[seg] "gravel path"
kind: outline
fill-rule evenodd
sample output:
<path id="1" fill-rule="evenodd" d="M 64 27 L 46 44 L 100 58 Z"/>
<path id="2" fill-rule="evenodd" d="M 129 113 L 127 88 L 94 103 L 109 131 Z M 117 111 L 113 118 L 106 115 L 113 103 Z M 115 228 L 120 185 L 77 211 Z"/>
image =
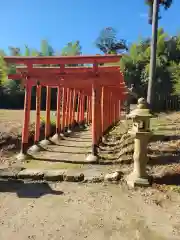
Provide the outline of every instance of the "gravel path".
<path id="1" fill-rule="evenodd" d="M 128 190 L 126 186 L 116 185 L 89 184 L 55 183 L 51 184 L 43 183 L 26 183 L 20 182 L 16 183 L 0 182 L 0 240 L 24 240 L 28 239 L 45 240 L 80 240 L 84 239 L 93 240 L 128 240 L 132 239 L 149 240 L 170 240 L 180 239 L 180 196 L 174 193 L 169 196 L 156 190 Z"/>

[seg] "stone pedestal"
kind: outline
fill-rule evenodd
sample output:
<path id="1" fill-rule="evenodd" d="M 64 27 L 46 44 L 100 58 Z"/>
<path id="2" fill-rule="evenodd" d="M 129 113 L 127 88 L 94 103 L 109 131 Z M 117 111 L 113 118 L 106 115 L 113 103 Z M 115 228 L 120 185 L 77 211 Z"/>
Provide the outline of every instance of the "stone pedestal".
<path id="1" fill-rule="evenodd" d="M 147 173 L 146 171 L 146 167 L 148 159 L 147 154 L 147 148 L 149 140 L 152 135 L 152 133 L 150 130 L 150 118 L 153 116 L 148 108 L 146 100 L 144 98 L 140 98 L 137 105 L 136 109 L 132 110 L 128 117 L 129 118 L 133 120 L 133 124 L 132 128 L 129 132 L 129 134 L 133 136 L 135 138 L 134 143 L 134 153 L 133 157 L 134 161 L 134 169 L 132 173 L 127 177 L 127 184 L 132 187 L 139 186 L 149 186 L 150 184 L 150 178 Z"/>
<path id="2" fill-rule="evenodd" d="M 147 173 L 146 170 L 146 166 L 148 161 L 147 152 L 147 146 L 152 133 L 149 132 L 138 132 L 134 134 L 135 138 L 134 143 L 134 153 L 133 157 L 134 163 L 134 169 L 132 173 L 127 177 L 127 183 L 130 187 L 141 186 L 149 186 L 150 184 L 150 178 Z"/>

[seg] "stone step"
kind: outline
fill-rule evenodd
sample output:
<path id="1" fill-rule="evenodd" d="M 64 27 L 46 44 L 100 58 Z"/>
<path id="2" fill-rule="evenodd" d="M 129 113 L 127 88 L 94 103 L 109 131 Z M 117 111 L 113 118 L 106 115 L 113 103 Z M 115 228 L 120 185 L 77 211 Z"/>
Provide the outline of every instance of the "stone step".
<path id="1" fill-rule="evenodd" d="M 83 170 L 63 169 L 52 170 L 40 169 L 12 169 L 8 168 L 4 169 L 0 169 L 0 179 L 17 180 L 17 179 L 22 180 L 43 181 L 41 180 L 50 181 L 57 181 L 78 182 L 88 182 L 95 183 L 105 181 L 118 181 L 122 178 L 123 174 L 123 173 L 118 170 L 111 171 L 109 174 L 108 169 L 104 172 L 97 168 L 81 169 Z"/>

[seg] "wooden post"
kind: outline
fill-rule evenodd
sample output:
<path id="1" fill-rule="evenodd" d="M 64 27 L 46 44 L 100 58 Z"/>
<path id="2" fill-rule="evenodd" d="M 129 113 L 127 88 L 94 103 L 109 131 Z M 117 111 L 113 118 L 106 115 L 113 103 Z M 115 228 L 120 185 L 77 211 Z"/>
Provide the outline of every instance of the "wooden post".
<path id="1" fill-rule="evenodd" d="M 83 91 L 82 94 L 82 101 L 81 106 L 82 104 L 81 117 L 81 121 L 84 125 L 85 121 L 85 115 L 84 117 L 85 113 L 85 96 Z"/>
<path id="2" fill-rule="evenodd" d="M 101 124 L 102 122 L 101 117 L 102 119 L 101 113 L 102 115 L 101 108 L 101 97 L 102 91 L 100 87 L 98 85 L 96 88 L 96 104 L 95 102 L 96 106 L 96 124 L 97 140 L 96 138 L 97 146 L 100 140 L 101 140 L 102 135 L 102 131 Z"/>
<path id="3" fill-rule="evenodd" d="M 56 123 L 56 134 L 59 135 L 60 135 L 61 130 L 61 126 L 60 122 L 61 118 L 61 88 L 62 87 L 58 86 L 57 91 L 57 108 Z"/>
<path id="4" fill-rule="evenodd" d="M 79 124 L 81 124 L 82 118 L 82 91 L 80 91 L 79 105 Z"/>
<path id="5" fill-rule="evenodd" d="M 78 125 L 80 123 L 80 119 L 81 105 L 81 93 L 79 90 L 78 95 L 77 108 L 77 119 Z"/>
<path id="6" fill-rule="evenodd" d="M 91 154 L 87 156 L 86 160 L 89 162 L 97 162 L 98 158 L 97 145 L 97 130 L 96 128 L 97 124 L 96 126 L 97 116 L 97 106 L 96 99 L 97 101 L 96 97 L 97 93 L 96 88 L 94 84 L 92 84 L 92 149 Z"/>
<path id="7" fill-rule="evenodd" d="M 28 158 L 27 151 L 28 147 L 29 133 L 29 125 L 30 119 L 31 101 L 31 91 L 32 87 L 31 84 L 30 79 L 26 78 L 25 88 L 25 92 L 24 109 L 24 118 L 22 132 L 22 136 L 21 151 L 19 155 L 17 157 L 18 160 L 22 161 L 27 159 Z"/>
<path id="8" fill-rule="evenodd" d="M 97 156 L 97 131 L 96 127 L 97 125 L 97 91 L 93 83 L 92 90 L 92 154 L 95 156 Z"/>
<path id="9" fill-rule="evenodd" d="M 57 106 L 56 113 L 56 133 L 52 138 L 51 140 L 56 143 L 61 139 L 60 135 L 61 131 L 61 88 L 59 85 L 57 88 L 57 101 L 56 108 Z"/>
<path id="10" fill-rule="evenodd" d="M 36 87 L 36 124 L 35 133 L 34 144 L 37 145 L 39 141 L 40 135 L 40 119 L 41 103 L 41 87 L 42 86 L 38 85 Z"/>
<path id="11" fill-rule="evenodd" d="M 113 126 L 115 124 L 116 120 L 116 101 L 115 97 L 112 97 L 113 105 Z"/>
<path id="12" fill-rule="evenodd" d="M 45 134 L 45 138 L 48 139 L 50 135 L 50 116 L 51 100 L 51 89 L 48 85 L 47 87 L 46 100 L 46 121 Z"/>
<path id="13" fill-rule="evenodd" d="M 72 89 L 69 89 L 69 95 L 68 110 L 68 117 L 67 115 L 68 119 L 67 121 L 68 123 L 68 133 L 69 133 L 73 132 L 71 130 L 72 120 L 71 122 L 72 118 Z"/>
<path id="14" fill-rule="evenodd" d="M 41 128 L 40 123 L 40 119 L 41 103 L 41 87 L 42 86 L 38 85 L 36 87 L 36 116 L 35 127 L 34 144 L 29 150 L 30 152 L 35 153 L 39 151 L 40 151 L 40 147 L 38 145 L 40 138 L 40 132 Z"/>
<path id="15" fill-rule="evenodd" d="M 80 120 L 79 118 L 80 127 L 83 127 L 84 125 L 84 94 L 82 91 L 80 94 Z"/>
<path id="16" fill-rule="evenodd" d="M 62 100 L 62 125 L 61 123 L 62 127 L 62 131 L 64 132 L 65 128 L 64 130 L 65 126 L 65 116 L 66 112 L 65 114 L 66 110 L 66 104 L 67 96 L 67 92 L 65 87 L 63 87 Z"/>
<path id="17" fill-rule="evenodd" d="M 40 145 L 43 146 L 49 145 L 50 143 L 49 139 L 51 131 L 50 115 L 51 105 L 51 87 L 47 86 L 46 89 L 46 112 L 45 127 L 45 139 L 40 142 Z"/>
<path id="18" fill-rule="evenodd" d="M 67 97 L 66 104 L 65 119 L 65 129 L 68 130 L 68 126 L 69 122 L 68 119 L 69 121 L 69 106 L 70 94 L 70 90 L 68 87 L 66 91 L 67 91 L 67 95 L 66 99 Z"/>
<path id="19" fill-rule="evenodd" d="M 115 124 L 118 120 L 117 107 L 117 98 L 116 96 L 115 103 Z"/>
<path id="20" fill-rule="evenodd" d="M 120 120 L 121 114 L 121 100 L 119 100 L 118 103 L 118 117 Z"/>
<path id="21" fill-rule="evenodd" d="M 91 98 L 89 100 L 89 110 L 90 108 L 89 115 L 89 120 L 91 124 L 92 122 L 92 95 Z"/>
<path id="22" fill-rule="evenodd" d="M 72 116 L 71 123 L 75 124 L 74 123 L 75 119 L 76 107 L 76 91 L 74 88 L 73 92 L 73 96 L 72 105 Z"/>
<path id="23" fill-rule="evenodd" d="M 111 93 L 109 90 L 108 97 L 108 113 L 109 111 L 108 116 L 108 129 L 110 127 L 111 123 Z"/>
<path id="24" fill-rule="evenodd" d="M 106 131 L 108 127 L 109 121 L 109 96 L 108 89 L 106 88 L 104 88 L 104 106 L 105 104 L 104 109 L 105 110 L 104 117 L 104 123 L 105 127 L 104 125 L 104 131 Z"/>
<path id="25" fill-rule="evenodd" d="M 89 105 L 89 96 L 87 96 L 87 100 L 86 109 L 86 122 L 88 126 L 89 124 L 89 110 L 90 112 Z"/>
<path id="26" fill-rule="evenodd" d="M 119 121 L 119 99 L 117 99 L 116 104 L 116 121 Z"/>
<path id="27" fill-rule="evenodd" d="M 112 93 L 110 91 L 110 127 L 112 124 L 112 114 L 113 110 L 112 99 Z"/>
<path id="28" fill-rule="evenodd" d="M 102 134 L 104 132 L 105 128 L 105 95 L 104 97 L 105 91 L 105 87 L 102 87 L 101 90 L 102 91 L 101 96 L 101 128 Z"/>

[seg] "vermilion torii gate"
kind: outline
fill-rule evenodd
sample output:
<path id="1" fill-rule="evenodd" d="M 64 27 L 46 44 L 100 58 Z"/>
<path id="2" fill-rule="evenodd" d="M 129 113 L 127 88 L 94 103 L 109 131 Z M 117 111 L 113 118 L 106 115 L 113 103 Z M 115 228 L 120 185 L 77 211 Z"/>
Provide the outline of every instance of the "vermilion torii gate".
<path id="1" fill-rule="evenodd" d="M 102 66 L 105 63 L 112 63 L 120 61 L 120 56 L 116 55 L 97 55 L 95 56 L 79 56 L 67 57 L 68 56 L 59 57 L 3 57 L 7 64 L 16 64 L 16 74 L 8 74 L 8 78 L 16 80 L 21 79 L 22 84 L 25 88 L 24 115 L 24 119 L 22 133 L 22 140 L 21 151 L 19 158 L 23 160 L 27 157 L 31 103 L 31 91 L 33 86 L 36 86 L 36 121 L 35 128 L 34 145 L 32 148 L 37 151 L 39 149 L 39 145 L 45 145 L 49 144 L 50 130 L 51 88 L 57 88 L 57 103 L 56 126 L 56 133 L 51 140 L 55 142 L 60 140 L 66 128 L 70 133 L 74 120 L 80 124 L 84 123 L 88 124 L 92 123 L 92 151 L 86 160 L 92 162 L 96 162 L 98 159 L 98 153 L 97 149 L 98 143 L 106 130 L 110 126 L 119 120 L 121 114 L 120 109 L 121 102 L 125 97 L 127 93 L 123 77 L 119 67 L 115 66 L 110 67 Z M 45 139 L 40 142 L 40 128 L 41 94 L 41 88 L 46 86 L 46 111 L 45 134 Z M 88 64 L 90 65 L 87 67 L 67 67 L 68 65 L 73 66 L 71 65 Z M 77 98 L 79 102 L 75 102 Z"/>

